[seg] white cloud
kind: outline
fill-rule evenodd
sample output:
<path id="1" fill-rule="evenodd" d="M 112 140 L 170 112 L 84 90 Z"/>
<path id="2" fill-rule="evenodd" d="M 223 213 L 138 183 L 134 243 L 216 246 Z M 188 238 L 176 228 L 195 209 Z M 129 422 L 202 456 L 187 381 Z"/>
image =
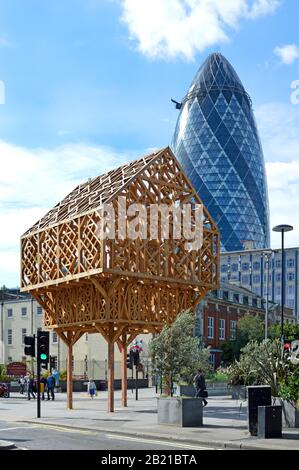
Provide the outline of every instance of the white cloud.
<path id="1" fill-rule="evenodd" d="M 0 159 L 1 163 L 0 182 L 0 285 L 15 285 L 19 283 L 19 240 L 21 235 L 80 182 L 85 181 L 89 178 L 103 173 L 121 164 L 137 157 L 136 153 L 118 153 L 109 148 L 84 145 L 70 145 L 62 146 L 52 150 L 42 149 L 27 149 L 10 144 L 0 140 Z"/>
<path id="2" fill-rule="evenodd" d="M 257 118 L 259 131 L 265 156 L 269 194 L 271 224 L 271 228 L 276 225 L 286 223 L 294 226 L 294 230 L 286 235 L 286 246 L 299 246 L 299 221 L 298 217 L 299 209 L 299 142 L 298 138 L 299 132 L 299 108 L 294 106 L 280 103 L 269 103 L 259 107 L 255 113 Z M 281 245 L 281 240 L 280 235 L 271 231 L 271 235 L 272 247 L 276 248 Z"/>
<path id="3" fill-rule="evenodd" d="M 282 63 L 285 64 L 292 64 L 295 60 L 299 58 L 299 47 L 295 44 L 291 44 L 283 46 L 280 47 L 276 47 L 274 50 L 275 54 L 280 58 Z"/>
<path id="4" fill-rule="evenodd" d="M 121 0 L 123 11 L 122 19 L 128 26 L 131 39 L 136 40 L 141 53 L 152 58 L 158 57 L 171 58 L 178 56 L 182 56 L 191 61 L 197 51 L 202 51 L 213 45 L 229 41 L 228 30 L 232 28 L 237 28 L 241 18 L 254 19 L 273 12 L 279 5 L 279 0 L 227 0 L 223 1 L 215 0 L 150 0 Z"/>
<path id="5" fill-rule="evenodd" d="M 299 220 L 298 216 L 299 210 L 299 161 L 294 161 L 290 162 L 271 162 L 266 165 L 268 180 L 271 217 L 271 230 L 275 225 L 284 224 L 288 224 L 293 225 L 294 231 L 287 233 L 285 237 L 285 244 L 289 247 L 299 246 Z M 272 248 L 276 248 L 281 246 L 281 235 L 271 231 Z"/>

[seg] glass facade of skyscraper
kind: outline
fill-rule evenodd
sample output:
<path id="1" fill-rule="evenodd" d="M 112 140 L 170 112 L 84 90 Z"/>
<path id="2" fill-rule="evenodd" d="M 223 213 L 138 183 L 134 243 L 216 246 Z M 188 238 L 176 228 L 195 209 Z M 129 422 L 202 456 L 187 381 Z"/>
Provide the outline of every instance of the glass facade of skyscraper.
<path id="1" fill-rule="evenodd" d="M 183 101 L 172 142 L 172 149 L 197 192 L 220 230 L 222 251 L 234 251 L 246 248 L 256 249 L 268 247 L 270 243 L 268 198 L 266 177 L 263 154 L 251 106 L 251 101 L 234 69 L 222 55 L 215 53 L 208 57 L 197 73 Z"/>

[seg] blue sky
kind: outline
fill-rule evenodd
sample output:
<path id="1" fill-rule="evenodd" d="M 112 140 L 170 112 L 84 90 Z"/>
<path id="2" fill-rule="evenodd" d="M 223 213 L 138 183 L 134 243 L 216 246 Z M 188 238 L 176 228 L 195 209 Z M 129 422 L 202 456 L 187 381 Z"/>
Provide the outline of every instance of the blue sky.
<path id="1" fill-rule="evenodd" d="M 292 0 L 154 0 L 1 0 L 0 5 L 0 78 L 5 86 L 5 103 L 0 105 L 0 222 L 6 228 L 0 235 L 0 283 L 11 286 L 19 284 L 18 261 L 18 243 L 21 234 L 80 181 L 103 172 L 129 159 L 135 158 L 149 149 L 169 145 L 178 113 L 169 101 L 171 97 L 179 99 L 183 97 L 198 68 L 210 52 L 219 51 L 232 63 L 252 99 L 267 164 L 271 214 L 271 223 L 292 223 L 297 228 L 288 236 L 287 245 L 299 246 L 298 200 L 299 192 L 299 104 L 291 102 L 291 83 L 299 78 L 299 36 L 298 31 L 299 1 Z M 272 247 L 279 246 L 279 238 L 272 237 Z"/>

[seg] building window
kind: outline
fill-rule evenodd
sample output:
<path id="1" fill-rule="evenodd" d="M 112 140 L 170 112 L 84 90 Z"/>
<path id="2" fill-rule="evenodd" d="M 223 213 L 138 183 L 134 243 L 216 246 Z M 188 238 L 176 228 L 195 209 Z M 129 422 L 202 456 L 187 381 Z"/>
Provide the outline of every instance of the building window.
<path id="1" fill-rule="evenodd" d="M 236 338 L 236 322 L 235 320 L 231 320 L 230 323 L 230 338 L 231 340 L 235 340 Z"/>
<path id="2" fill-rule="evenodd" d="M 295 262 L 293 258 L 291 258 L 287 260 L 287 267 L 290 268 L 294 267 L 295 266 Z"/>
<path id="3" fill-rule="evenodd" d="M 275 277 L 275 280 L 278 282 L 282 281 L 281 280 L 281 274 L 279 273 L 277 273 Z"/>
<path id="4" fill-rule="evenodd" d="M 249 269 L 249 263 L 242 263 L 242 270 L 244 271 L 248 271 Z"/>
<path id="5" fill-rule="evenodd" d="M 42 307 L 38 306 L 37 307 L 36 311 L 37 315 L 42 315 Z"/>
<path id="6" fill-rule="evenodd" d="M 233 272 L 237 272 L 238 270 L 238 264 L 234 263 L 234 265 L 233 263 L 231 267 L 232 271 Z"/>
<path id="7" fill-rule="evenodd" d="M 228 265 L 224 264 L 222 265 L 221 266 L 221 272 L 223 273 L 227 272 L 227 266 Z"/>
<path id="8" fill-rule="evenodd" d="M 248 296 L 243 296 L 243 304 L 245 305 L 249 305 L 249 301 Z"/>
<path id="9" fill-rule="evenodd" d="M 239 303 L 239 294 L 234 293 L 233 296 L 233 300 L 234 302 Z"/>
<path id="10" fill-rule="evenodd" d="M 221 282 L 226 282 L 227 278 L 226 276 L 221 276 Z"/>
<path id="11" fill-rule="evenodd" d="M 225 338 L 225 321 L 224 319 L 220 319 L 219 322 L 219 338 L 220 340 L 224 340 Z"/>
<path id="12" fill-rule="evenodd" d="M 294 308 L 294 299 L 288 299 L 287 304 L 288 307 L 290 308 Z"/>
<path id="13" fill-rule="evenodd" d="M 280 297 L 281 293 L 281 291 L 280 287 L 276 287 L 275 293 L 276 291 L 276 297 Z"/>
<path id="14" fill-rule="evenodd" d="M 25 344 L 25 337 L 27 333 L 27 329 L 26 328 L 22 328 L 22 344 Z"/>
<path id="15" fill-rule="evenodd" d="M 13 309 L 9 308 L 7 310 L 7 317 L 9 318 L 13 317 Z"/>
<path id="16" fill-rule="evenodd" d="M 22 316 L 26 316 L 27 314 L 27 307 L 22 307 L 21 310 L 21 314 Z"/>
<path id="17" fill-rule="evenodd" d="M 10 356 L 8 356 L 8 361 L 9 363 L 12 362 L 12 357 Z"/>
<path id="18" fill-rule="evenodd" d="M 228 301 L 229 299 L 229 292 L 227 291 L 223 291 L 223 300 L 224 300 Z"/>
<path id="19" fill-rule="evenodd" d="M 211 353 L 209 357 L 209 361 L 212 368 L 215 369 L 215 354 L 213 354 Z"/>
<path id="20" fill-rule="evenodd" d="M 208 337 L 209 339 L 213 339 L 214 337 L 214 317 L 208 317 Z"/>
<path id="21" fill-rule="evenodd" d="M 53 343 L 57 343 L 58 341 L 57 333 L 55 332 L 53 332 L 52 335 L 52 341 Z"/>
<path id="22" fill-rule="evenodd" d="M 8 345 L 12 345 L 12 329 L 8 329 L 7 332 L 7 343 Z"/>
<path id="23" fill-rule="evenodd" d="M 249 276 L 247 275 L 243 275 L 242 278 L 242 284 L 249 284 Z"/>
<path id="24" fill-rule="evenodd" d="M 275 263 L 276 268 L 281 268 L 281 260 L 279 259 L 277 259 Z"/>
<path id="25" fill-rule="evenodd" d="M 260 262 L 254 262 L 253 265 L 253 270 L 260 270 Z"/>
<path id="26" fill-rule="evenodd" d="M 257 307 L 258 306 L 257 303 L 257 298 L 252 298 L 252 305 L 253 307 Z"/>
<path id="27" fill-rule="evenodd" d="M 260 281 L 260 275 L 254 275 L 253 278 L 253 282 L 255 283 L 259 283 Z"/>
<path id="28" fill-rule="evenodd" d="M 293 281 L 295 278 L 295 274 L 294 272 L 291 272 L 287 273 L 287 280 L 289 281 Z"/>
<path id="29" fill-rule="evenodd" d="M 293 286 L 288 286 L 288 295 L 294 295 L 294 286 L 292 285 Z"/>

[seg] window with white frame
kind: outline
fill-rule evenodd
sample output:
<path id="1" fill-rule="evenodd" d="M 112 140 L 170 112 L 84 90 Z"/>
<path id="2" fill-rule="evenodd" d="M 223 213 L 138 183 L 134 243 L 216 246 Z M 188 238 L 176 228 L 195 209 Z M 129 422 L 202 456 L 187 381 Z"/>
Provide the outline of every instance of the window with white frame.
<path id="1" fill-rule="evenodd" d="M 21 316 L 26 316 L 27 314 L 27 307 L 22 307 L 21 310 Z"/>
<path id="2" fill-rule="evenodd" d="M 293 272 L 289 272 L 288 271 L 287 276 L 288 281 L 293 281 L 295 278 L 295 273 Z"/>
<path id="3" fill-rule="evenodd" d="M 293 296 L 295 292 L 295 290 L 294 285 L 290 285 L 292 286 L 288 286 L 288 296 Z"/>
<path id="4" fill-rule="evenodd" d="M 209 339 L 213 339 L 214 337 L 214 317 L 208 317 L 208 337 Z"/>
<path id="5" fill-rule="evenodd" d="M 211 353 L 210 352 L 209 360 L 210 364 L 213 369 L 215 369 L 215 354 Z"/>
<path id="6" fill-rule="evenodd" d="M 295 260 L 293 258 L 289 258 L 287 261 L 287 267 L 290 268 L 294 267 L 295 265 Z"/>
<path id="7" fill-rule="evenodd" d="M 13 317 L 13 309 L 12 308 L 8 308 L 7 311 L 7 317 L 9 318 Z"/>
<path id="8" fill-rule="evenodd" d="M 12 329 L 8 329 L 7 332 L 7 343 L 8 345 L 12 345 Z"/>
<path id="9" fill-rule="evenodd" d="M 57 343 L 58 341 L 58 337 L 56 332 L 53 332 L 52 335 L 52 341 L 53 343 Z"/>
<path id="10" fill-rule="evenodd" d="M 42 315 L 42 307 L 38 306 L 37 305 L 36 311 L 37 315 Z"/>
<path id="11" fill-rule="evenodd" d="M 26 328 L 22 328 L 22 344 L 25 344 L 25 337 L 27 333 L 27 329 Z"/>
<path id="12" fill-rule="evenodd" d="M 220 340 L 224 340 L 225 338 L 225 319 L 220 319 L 219 322 L 219 338 Z"/>
<path id="13" fill-rule="evenodd" d="M 236 338 L 236 327 L 237 323 L 236 320 L 230 320 L 230 338 L 231 340 L 235 340 Z"/>

